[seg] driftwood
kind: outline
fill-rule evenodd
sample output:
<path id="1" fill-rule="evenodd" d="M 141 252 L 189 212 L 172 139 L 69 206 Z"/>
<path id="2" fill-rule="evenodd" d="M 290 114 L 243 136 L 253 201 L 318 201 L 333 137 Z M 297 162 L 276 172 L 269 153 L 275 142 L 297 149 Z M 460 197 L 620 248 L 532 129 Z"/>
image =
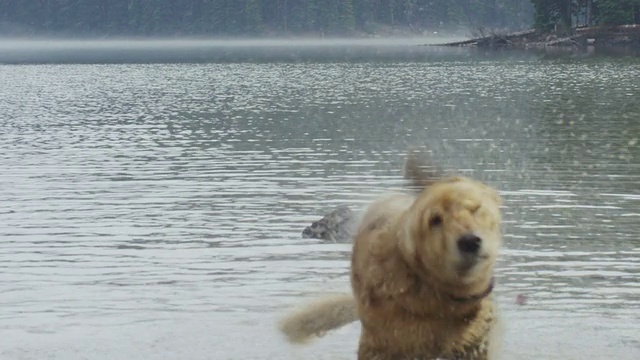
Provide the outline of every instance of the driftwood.
<path id="1" fill-rule="evenodd" d="M 592 27 L 588 27 L 576 28 L 575 31 L 577 34 L 586 35 L 596 35 L 618 33 L 625 33 L 636 34 L 640 33 L 640 24 L 633 24 L 629 25 L 623 25 L 611 27 L 596 26 Z"/>
<path id="2" fill-rule="evenodd" d="M 512 46 L 515 42 L 519 42 L 521 39 L 529 37 L 536 34 L 536 30 L 527 30 L 508 34 L 493 34 L 491 35 L 468 40 L 432 45 L 436 46 L 464 47 L 467 46 L 484 47 L 497 47 Z"/>
<path id="3" fill-rule="evenodd" d="M 521 48 L 570 47 L 584 47 L 595 44 L 604 45 L 640 45 L 640 24 L 634 25 L 625 25 L 609 27 L 585 27 L 573 29 L 573 34 L 560 35 L 555 33 L 541 33 L 534 30 L 529 30 L 502 35 L 503 34 L 494 34 L 487 36 L 462 41 L 433 45 L 437 46 L 466 47 L 498 48 L 498 47 Z"/>
<path id="4" fill-rule="evenodd" d="M 543 46 L 578 46 L 582 45 L 581 36 L 567 36 L 569 37 L 564 37 L 558 38 L 544 42 Z"/>

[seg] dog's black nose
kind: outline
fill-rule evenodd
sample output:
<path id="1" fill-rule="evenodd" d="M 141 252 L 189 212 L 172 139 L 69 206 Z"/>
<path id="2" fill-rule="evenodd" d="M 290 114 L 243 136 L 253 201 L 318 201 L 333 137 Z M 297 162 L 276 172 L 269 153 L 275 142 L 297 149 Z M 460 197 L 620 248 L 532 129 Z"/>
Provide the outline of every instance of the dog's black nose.
<path id="1" fill-rule="evenodd" d="M 477 254 L 481 246 L 481 238 L 473 234 L 465 234 L 458 239 L 458 247 L 460 251 L 464 254 Z"/>

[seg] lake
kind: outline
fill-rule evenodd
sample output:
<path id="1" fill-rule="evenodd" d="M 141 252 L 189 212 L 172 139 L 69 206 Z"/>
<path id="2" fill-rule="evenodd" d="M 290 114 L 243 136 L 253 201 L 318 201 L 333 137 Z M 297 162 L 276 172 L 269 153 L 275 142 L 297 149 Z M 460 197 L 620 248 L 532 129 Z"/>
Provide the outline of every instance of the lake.
<path id="1" fill-rule="evenodd" d="M 78 43 L 73 57 L 53 44 L 0 43 L 0 147 L 0 340 L 1 359 L 354 359 L 360 327 L 356 322 L 304 347 L 287 345 L 274 326 L 288 309 L 327 293 L 349 291 L 350 244 L 300 238 L 303 228 L 341 204 L 357 210 L 381 193 L 402 190 L 402 158 L 410 146 L 427 146 L 443 168 L 483 180 L 499 189 L 504 198 L 505 240 L 496 274 L 496 296 L 505 326 L 502 359 L 640 359 L 640 100 L 640 58 L 553 57 L 511 52 L 486 53 L 469 49 L 439 49 L 392 41 L 384 43 L 261 46 L 247 43 L 239 50 L 228 45 L 194 46 L 186 57 L 177 43 L 150 46 L 146 51 Z M 526 297 L 525 305 L 515 304 L 518 294 Z"/>

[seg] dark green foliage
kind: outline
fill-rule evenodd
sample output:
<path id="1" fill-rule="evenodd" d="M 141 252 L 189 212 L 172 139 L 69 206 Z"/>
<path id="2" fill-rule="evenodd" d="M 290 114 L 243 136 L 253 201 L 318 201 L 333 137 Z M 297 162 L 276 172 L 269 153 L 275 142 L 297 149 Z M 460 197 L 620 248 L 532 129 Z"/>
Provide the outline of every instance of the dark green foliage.
<path id="1" fill-rule="evenodd" d="M 632 24 L 636 22 L 640 22 L 639 14 L 640 12 L 640 0 L 598 0 L 595 5 L 597 16 L 598 14 L 599 23 L 603 25 L 611 25 Z"/>
<path id="2" fill-rule="evenodd" d="M 530 0 L 0 0 L 0 30 L 9 28 L 20 29 L 24 33 L 90 36 L 129 35 L 140 36 L 207 35 L 257 35 L 266 33 L 319 34 L 345 35 L 375 29 L 382 25 L 408 27 L 418 30 L 432 30 L 481 27 L 522 28 L 530 25 L 533 12 Z"/>
<path id="3" fill-rule="evenodd" d="M 578 26 L 591 25 L 615 25 L 640 23 L 640 0 L 532 0 L 535 10 L 535 24 L 537 28 L 548 31 L 556 29 L 565 30 Z"/>
<path id="4" fill-rule="evenodd" d="M 557 0 L 532 0 L 535 10 L 535 21 L 534 23 L 537 28 L 544 31 L 549 31 L 554 29 L 560 22 L 560 11 Z"/>

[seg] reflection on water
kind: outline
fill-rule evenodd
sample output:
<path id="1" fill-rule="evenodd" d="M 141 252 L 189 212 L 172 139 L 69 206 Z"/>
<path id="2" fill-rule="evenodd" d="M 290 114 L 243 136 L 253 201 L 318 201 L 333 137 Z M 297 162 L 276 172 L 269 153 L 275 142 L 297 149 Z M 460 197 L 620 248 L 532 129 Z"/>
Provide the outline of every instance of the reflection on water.
<path id="1" fill-rule="evenodd" d="M 299 239 L 302 228 L 336 206 L 345 204 L 358 208 L 381 192 L 401 189 L 400 163 L 408 145 L 428 145 L 444 167 L 483 179 L 501 189 L 505 199 L 506 242 L 498 273 L 498 297 L 507 325 L 504 359 L 639 358 L 640 287 L 639 164 L 640 64 L 629 62 L 558 62 L 471 60 L 461 57 L 455 61 L 326 64 L 94 65 L 0 66 L 0 146 L 0 199 L 0 330 L 2 359 L 76 358 L 113 359 L 144 353 L 146 358 L 238 359 L 354 358 L 358 325 L 349 326 L 305 349 L 294 349 L 282 342 L 272 325 L 284 309 L 315 293 L 347 290 L 349 246 Z M 517 294 L 526 295 L 527 305 L 514 305 Z M 250 338 L 257 348 L 247 349 L 245 338 Z"/>

